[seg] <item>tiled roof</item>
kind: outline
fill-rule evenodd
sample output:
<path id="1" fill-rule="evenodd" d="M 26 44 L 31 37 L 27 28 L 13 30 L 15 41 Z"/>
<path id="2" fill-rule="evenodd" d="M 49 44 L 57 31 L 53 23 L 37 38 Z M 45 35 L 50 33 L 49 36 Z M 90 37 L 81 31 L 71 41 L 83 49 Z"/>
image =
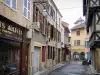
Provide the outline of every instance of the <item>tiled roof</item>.
<path id="1" fill-rule="evenodd" d="M 77 25 L 70 29 L 73 30 L 83 28 L 85 28 L 86 24 L 85 23 L 81 23 L 83 24 Z"/>
<path id="2" fill-rule="evenodd" d="M 74 24 L 77 24 L 79 22 L 85 21 L 80 17 Z"/>

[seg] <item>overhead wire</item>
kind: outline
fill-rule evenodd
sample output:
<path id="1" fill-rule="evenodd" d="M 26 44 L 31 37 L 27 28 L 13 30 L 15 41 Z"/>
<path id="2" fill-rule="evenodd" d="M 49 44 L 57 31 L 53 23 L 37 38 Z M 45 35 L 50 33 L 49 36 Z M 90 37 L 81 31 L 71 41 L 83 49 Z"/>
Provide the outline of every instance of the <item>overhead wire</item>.
<path id="1" fill-rule="evenodd" d="M 59 10 L 70 9 L 81 8 L 83 6 L 79 6 L 77 7 L 66 8 L 59 8 Z"/>

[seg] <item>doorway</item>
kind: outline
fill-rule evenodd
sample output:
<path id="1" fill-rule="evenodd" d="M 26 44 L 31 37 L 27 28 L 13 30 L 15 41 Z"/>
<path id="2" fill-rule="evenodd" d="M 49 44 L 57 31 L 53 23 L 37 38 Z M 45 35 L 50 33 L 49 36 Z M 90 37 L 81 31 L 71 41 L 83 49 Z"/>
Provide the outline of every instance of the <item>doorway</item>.
<path id="1" fill-rule="evenodd" d="M 40 57 L 40 47 L 34 47 L 34 64 L 33 62 L 34 66 L 34 73 L 39 71 L 39 67 Z"/>

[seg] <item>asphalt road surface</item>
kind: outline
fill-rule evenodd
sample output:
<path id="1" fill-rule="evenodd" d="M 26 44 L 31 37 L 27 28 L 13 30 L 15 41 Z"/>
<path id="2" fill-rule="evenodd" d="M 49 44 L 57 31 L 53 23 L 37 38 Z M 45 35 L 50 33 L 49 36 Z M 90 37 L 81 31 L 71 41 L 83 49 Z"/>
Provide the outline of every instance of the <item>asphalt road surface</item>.
<path id="1" fill-rule="evenodd" d="M 92 75 L 90 71 L 88 66 L 85 66 L 81 64 L 83 63 L 76 61 L 74 62 L 69 63 L 71 64 L 67 64 L 62 67 L 55 70 L 48 74 L 49 75 Z"/>

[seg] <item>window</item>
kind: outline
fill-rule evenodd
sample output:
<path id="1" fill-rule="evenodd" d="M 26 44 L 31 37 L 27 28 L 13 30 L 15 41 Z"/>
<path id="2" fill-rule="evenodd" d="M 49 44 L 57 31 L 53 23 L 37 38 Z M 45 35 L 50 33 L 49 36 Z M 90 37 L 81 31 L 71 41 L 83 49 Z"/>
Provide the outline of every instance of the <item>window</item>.
<path id="1" fill-rule="evenodd" d="M 77 40 L 77 46 L 80 46 L 80 40 Z"/>
<path id="2" fill-rule="evenodd" d="M 80 36 L 80 31 L 77 31 L 76 35 L 77 33 L 77 36 Z"/>
<path id="3" fill-rule="evenodd" d="M 50 14 L 55 21 L 55 12 L 52 6 L 50 6 Z"/>
<path id="4" fill-rule="evenodd" d="M 24 0 L 24 16 L 28 19 L 30 19 L 30 0 Z"/>
<path id="5" fill-rule="evenodd" d="M 74 40 L 74 46 L 80 46 L 80 40 Z"/>
<path id="6" fill-rule="evenodd" d="M 16 0 L 4 0 L 4 3 L 11 8 L 11 9 L 16 10 Z"/>

